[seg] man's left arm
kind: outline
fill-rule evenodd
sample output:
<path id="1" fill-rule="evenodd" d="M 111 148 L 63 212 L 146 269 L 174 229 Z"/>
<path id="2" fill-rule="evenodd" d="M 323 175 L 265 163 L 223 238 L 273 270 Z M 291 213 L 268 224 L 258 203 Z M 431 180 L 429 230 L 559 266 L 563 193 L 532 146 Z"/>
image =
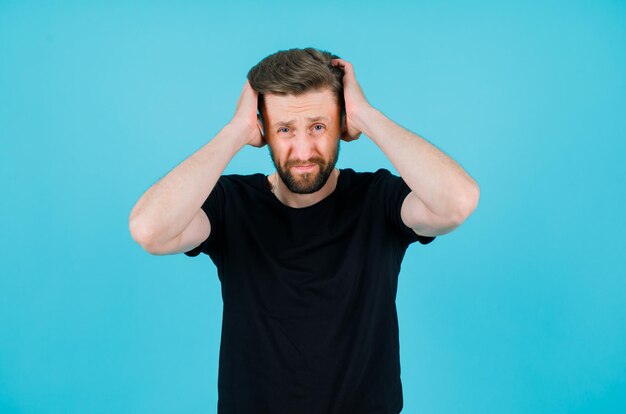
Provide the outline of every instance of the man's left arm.
<path id="1" fill-rule="evenodd" d="M 398 125 L 368 103 L 356 79 L 352 65 L 345 60 L 335 59 L 332 63 L 344 69 L 344 95 L 346 107 L 346 140 L 356 139 L 361 132 L 371 138 L 389 159 L 412 191 L 402 203 L 401 215 L 404 224 L 413 229 L 420 236 L 434 236 L 449 233 L 465 221 L 477 206 L 480 191 L 478 185 L 456 162 L 434 146 L 416 134 Z"/>

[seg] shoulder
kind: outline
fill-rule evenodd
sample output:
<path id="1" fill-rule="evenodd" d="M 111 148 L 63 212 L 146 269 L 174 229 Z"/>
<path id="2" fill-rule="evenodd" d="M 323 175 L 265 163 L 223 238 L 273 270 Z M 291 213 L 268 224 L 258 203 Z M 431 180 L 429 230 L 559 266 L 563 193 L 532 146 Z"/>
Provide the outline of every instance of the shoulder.
<path id="1" fill-rule="evenodd" d="M 260 173 L 256 173 L 254 174 L 245 175 L 237 174 L 226 174 L 221 176 L 218 180 L 219 184 L 226 188 L 258 188 L 262 185 L 264 181 L 265 175 Z"/>
<path id="2" fill-rule="evenodd" d="M 220 176 L 212 193 L 216 193 L 216 197 L 220 198 L 230 205 L 234 203 L 237 204 L 255 203 L 270 197 L 272 195 L 270 191 L 266 176 L 261 173 L 249 174 L 251 175 L 231 174 L 225 174 Z"/>
<path id="3" fill-rule="evenodd" d="M 356 172 L 352 170 L 346 170 L 346 175 L 343 188 L 348 192 L 354 194 L 360 193 L 365 194 L 387 205 L 391 206 L 391 209 L 395 209 L 396 204 L 400 205 L 411 190 L 402 178 L 392 173 L 388 170 L 384 168 L 380 168 L 374 172 Z"/>
<path id="4" fill-rule="evenodd" d="M 396 192 L 402 190 L 402 182 L 401 178 L 394 175 L 387 169 L 381 168 L 373 172 L 357 172 L 351 169 L 342 169 L 340 175 L 339 192 L 345 195 L 346 199 L 358 199 L 364 197 L 372 202 L 376 200 L 379 200 L 375 202 L 382 202 L 389 201 L 389 198 Z"/>
<path id="5" fill-rule="evenodd" d="M 356 171 L 350 168 L 340 169 L 341 172 L 351 176 L 360 177 L 368 177 L 387 176 L 394 175 L 390 171 L 384 168 L 380 168 L 374 172 L 370 171 Z"/>
<path id="6" fill-rule="evenodd" d="M 265 175 L 261 173 L 255 173 L 253 174 L 245 174 L 247 175 L 239 174 L 224 174 L 220 176 L 220 180 L 228 181 L 235 183 L 247 183 L 252 182 L 259 179 Z"/>
<path id="7" fill-rule="evenodd" d="M 341 173 L 344 177 L 344 181 L 348 182 L 351 186 L 358 185 L 379 185 L 389 181 L 389 180 L 393 181 L 401 178 L 392 174 L 389 170 L 382 168 L 379 169 L 374 172 L 357 172 L 352 169 L 348 168 L 341 170 Z"/>

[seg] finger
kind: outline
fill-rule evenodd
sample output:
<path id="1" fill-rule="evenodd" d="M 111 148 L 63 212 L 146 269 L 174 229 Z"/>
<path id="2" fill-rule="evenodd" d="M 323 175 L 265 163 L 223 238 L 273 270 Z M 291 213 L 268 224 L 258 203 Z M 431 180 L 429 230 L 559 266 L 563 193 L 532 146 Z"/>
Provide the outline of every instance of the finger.
<path id="1" fill-rule="evenodd" d="M 243 86 L 240 94 L 238 98 L 236 107 L 239 108 L 242 104 L 243 103 L 248 92 L 248 88 L 250 87 L 248 80 L 246 80 Z"/>
<path id="2" fill-rule="evenodd" d="M 258 93 L 250 84 L 247 80 L 244 86 L 244 91 L 248 94 L 250 94 L 256 97 L 258 94 Z"/>
<path id="3" fill-rule="evenodd" d="M 338 62 L 333 66 L 338 67 L 339 67 L 343 70 L 344 74 L 343 80 L 345 84 L 347 82 L 351 84 L 354 81 L 356 81 L 356 78 L 354 70 L 352 65 L 349 63 L 345 61 L 339 60 L 341 59 L 336 59 Z"/>
<path id="4" fill-rule="evenodd" d="M 242 92 L 239 98 L 237 103 L 237 107 L 245 106 L 246 108 L 256 106 L 258 101 L 258 92 L 252 88 L 248 81 L 246 81 L 243 88 Z"/>
<path id="5" fill-rule="evenodd" d="M 331 64 L 335 65 L 339 64 L 343 65 L 347 65 L 351 64 L 347 61 L 343 59 L 339 58 L 334 58 L 336 59 L 331 59 Z"/>
<path id="6" fill-rule="evenodd" d="M 353 65 L 349 62 L 342 59 L 332 59 L 331 61 L 331 65 L 334 66 L 338 66 L 348 71 L 353 71 Z"/>
<path id="7" fill-rule="evenodd" d="M 356 140 L 360 137 L 361 134 L 359 133 L 355 135 L 351 135 L 347 133 L 341 136 L 341 140 L 345 141 L 346 142 L 350 142 Z"/>
<path id="8" fill-rule="evenodd" d="M 349 128 L 348 130 L 348 134 L 352 139 L 356 139 L 361 135 L 361 131 L 357 130 L 358 129 Z"/>

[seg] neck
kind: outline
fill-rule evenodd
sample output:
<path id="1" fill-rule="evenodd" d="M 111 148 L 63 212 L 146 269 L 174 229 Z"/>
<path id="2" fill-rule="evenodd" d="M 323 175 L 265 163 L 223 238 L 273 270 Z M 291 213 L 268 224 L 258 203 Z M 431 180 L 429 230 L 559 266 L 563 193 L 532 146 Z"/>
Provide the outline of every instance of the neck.
<path id="1" fill-rule="evenodd" d="M 273 193 L 277 197 L 279 201 L 288 206 L 294 208 L 304 208 L 315 204 L 326 198 L 335 190 L 338 180 L 339 170 L 335 168 L 322 188 L 314 193 L 308 194 L 300 194 L 291 192 L 276 172 L 272 174 L 269 178 L 270 183 L 273 189 Z"/>

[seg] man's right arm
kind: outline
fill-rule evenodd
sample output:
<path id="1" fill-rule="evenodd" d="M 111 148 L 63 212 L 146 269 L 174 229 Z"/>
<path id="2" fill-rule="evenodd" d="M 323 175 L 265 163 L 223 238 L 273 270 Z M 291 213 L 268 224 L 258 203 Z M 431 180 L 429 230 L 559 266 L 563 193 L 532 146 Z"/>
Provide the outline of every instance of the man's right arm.
<path id="1" fill-rule="evenodd" d="M 201 207 L 213 189 L 217 181 L 229 162 L 240 149 L 247 144 L 259 147 L 264 144 L 257 120 L 257 94 L 246 81 L 238 102 L 235 116 L 213 139 L 181 163 L 145 192 L 132 209 L 129 219 L 129 228 L 133 239 L 151 254 L 162 255 L 178 253 L 190 250 L 206 240 L 210 233 L 210 222 Z"/>

